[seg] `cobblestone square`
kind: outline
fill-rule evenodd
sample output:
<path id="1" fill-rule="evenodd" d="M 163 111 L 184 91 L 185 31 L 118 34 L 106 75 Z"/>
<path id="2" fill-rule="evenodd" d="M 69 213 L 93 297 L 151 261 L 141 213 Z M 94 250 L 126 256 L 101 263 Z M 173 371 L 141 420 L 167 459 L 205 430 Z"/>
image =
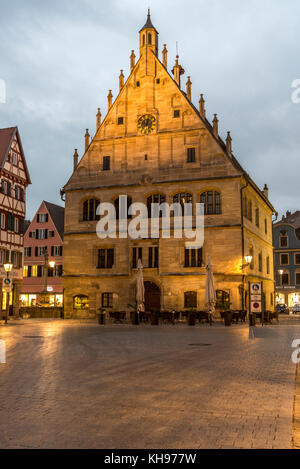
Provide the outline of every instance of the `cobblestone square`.
<path id="1" fill-rule="evenodd" d="M 255 340 L 249 340 L 249 327 L 242 325 L 226 328 L 222 325 L 189 327 L 185 325 L 153 327 L 149 326 L 111 325 L 102 328 L 94 322 L 36 320 L 11 322 L 8 327 L 0 326 L 0 340 L 6 340 L 8 363 L 0 365 L 0 448 L 101 448 L 110 449 L 169 448 L 292 448 L 295 434 L 293 422 L 296 374 L 296 366 L 291 362 L 292 341 L 300 336 L 300 321 L 287 319 L 281 324 L 255 329 Z"/>

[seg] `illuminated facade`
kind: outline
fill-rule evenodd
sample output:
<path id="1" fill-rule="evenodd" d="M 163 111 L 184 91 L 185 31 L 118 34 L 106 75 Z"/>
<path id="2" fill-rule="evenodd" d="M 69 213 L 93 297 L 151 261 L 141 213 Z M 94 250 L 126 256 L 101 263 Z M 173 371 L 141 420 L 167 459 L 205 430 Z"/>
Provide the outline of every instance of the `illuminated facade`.
<path id="1" fill-rule="evenodd" d="M 25 234 L 24 241 L 24 268 L 23 272 L 24 278 L 20 300 L 21 307 L 33 307 L 37 306 L 50 307 L 63 307 L 63 297 L 62 276 L 63 268 L 62 264 L 63 248 L 64 214 L 64 208 L 60 206 L 47 202 L 43 201 L 28 228 Z M 49 262 L 55 262 L 54 268 L 49 267 Z"/>
<path id="2" fill-rule="evenodd" d="M 22 283 L 23 255 L 23 247 L 26 207 L 26 189 L 31 182 L 19 133 L 17 126 L 12 128 L 0 129 L 0 265 L 1 283 L 6 274 L 4 268 L 5 264 L 9 263 L 14 266 L 10 275 L 13 287 L 9 297 L 9 315 L 19 316 L 19 297 Z M 6 310 L 7 295 L 2 293 L 2 287 L 0 293 L 0 304 L 2 308 L 2 312 Z"/>
<path id="3" fill-rule="evenodd" d="M 230 308 L 243 309 L 247 303 L 247 281 L 263 281 L 267 309 L 274 306 L 274 282 L 272 224 L 273 207 L 268 199 L 268 189 L 260 190 L 238 162 L 232 152 L 232 140 L 229 132 L 225 142 L 219 136 L 217 115 L 211 124 L 206 116 L 204 99 L 202 94 L 197 107 L 192 103 L 192 84 L 189 76 L 183 92 L 181 83 L 184 72 L 177 57 L 171 72 L 168 68 L 168 52 L 165 46 L 159 59 L 158 34 L 149 16 L 139 35 L 139 57 L 137 61 L 133 50 L 130 57 L 130 75 L 126 82 L 122 70 L 119 79 L 119 94 L 114 102 L 111 90 L 108 94 L 108 113 L 102 122 L 100 109 L 96 119 L 96 133 L 91 142 L 88 129 L 85 136 L 85 152 L 79 163 L 77 149 L 74 156 L 74 172 L 62 191 L 65 196 L 66 206 L 64 245 L 64 267 L 65 317 L 94 317 L 99 308 L 117 311 L 129 311 L 135 303 L 136 270 L 138 258 L 142 260 L 144 271 L 146 310 L 161 309 L 165 310 L 190 308 L 205 309 L 205 263 L 207 256 L 211 257 L 215 279 L 219 309 Z M 205 207 L 205 241 L 202 249 L 187 252 L 184 239 L 113 239 L 101 240 L 96 236 L 97 215 L 96 210 L 100 203 L 110 202 L 117 207 L 119 195 L 126 195 L 130 201 L 148 205 L 152 202 L 204 203 Z M 246 267 L 244 258 L 249 254 L 253 257 L 252 264 Z"/>
<path id="4" fill-rule="evenodd" d="M 282 220 L 274 225 L 275 262 L 276 288 L 276 303 L 285 304 L 291 309 L 296 303 L 300 304 L 300 212 L 298 211 L 294 213 L 287 212 L 286 216 L 282 218 Z"/>

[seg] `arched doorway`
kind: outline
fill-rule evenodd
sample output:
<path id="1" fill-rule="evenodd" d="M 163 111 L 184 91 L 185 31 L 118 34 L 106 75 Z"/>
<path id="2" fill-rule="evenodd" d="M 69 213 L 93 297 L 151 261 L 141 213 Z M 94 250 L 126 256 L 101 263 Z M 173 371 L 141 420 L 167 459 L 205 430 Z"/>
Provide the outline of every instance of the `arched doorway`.
<path id="1" fill-rule="evenodd" d="M 145 309 L 148 313 L 148 311 L 156 310 L 160 311 L 161 307 L 161 293 L 160 289 L 155 283 L 151 282 L 145 282 L 144 287 L 145 285 Z"/>

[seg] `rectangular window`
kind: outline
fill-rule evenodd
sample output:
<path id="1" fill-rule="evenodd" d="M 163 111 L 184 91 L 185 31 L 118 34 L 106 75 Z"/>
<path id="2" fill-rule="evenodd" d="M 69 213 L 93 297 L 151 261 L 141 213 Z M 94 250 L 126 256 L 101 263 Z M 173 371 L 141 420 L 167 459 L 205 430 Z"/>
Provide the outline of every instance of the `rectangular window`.
<path id="1" fill-rule="evenodd" d="M 132 266 L 133 269 L 137 268 L 138 260 L 142 260 L 140 261 L 143 262 L 143 248 L 133 248 Z"/>
<path id="2" fill-rule="evenodd" d="M 289 275 L 288 273 L 284 273 L 282 276 L 282 286 L 286 286 L 289 285 Z"/>
<path id="3" fill-rule="evenodd" d="M 5 214 L 1 213 L 1 229 L 3 229 L 3 231 L 6 227 L 6 218 Z"/>
<path id="4" fill-rule="evenodd" d="M 124 123 L 124 118 L 123 117 L 119 117 L 118 120 L 118 125 L 123 125 Z"/>
<path id="5" fill-rule="evenodd" d="M 184 308 L 188 309 L 191 308 L 197 308 L 197 292 L 185 292 L 184 295 Z"/>
<path id="6" fill-rule="evenodd" d="M 265 219 L 265 234 L 268 234 L 268 230 L 267 219 Z"/>
<path id="7" fill-rule="evenodd" d="M 38 266 L 34 265 L 36 266 L 32 266 L 32 277 L 37 277 L 38 273 Z"/>
<path id="8" fill-rule="evenodd" d="M 174 110 L 174 118 L 180 118 L 180 110 Z"/>
<path id="9" fill-rule="evenodd" d="M 110 156 L 105 156 L 103 159 L 103 171 L 110 171 L 111 166 L 110 161 Z"/>
<path id="10" fill-rule="evenodd" d="M 187 161 L 188 163 L 192 163 L 196 162 L 196 149 L 194 148 L 188 148 L 187 151 Z"/>
<path id="11" fill-rule="evenodd" d="M 190 268 L 190 267 L 194 268 L 199 267 L 197 268 L 202 267 L 203 261 L 203 250 L 202 248 L 200 249 L 185 249 L 185 268 Z"/>
<path id="12" fill-rule="evenodd" d="M 140 87 L 140 81 L 137 81 L 136 83 L 136 87 Z"/>
<path id="13" fill-rule="evenodd" d="M 31 256 L 32 249 L 31 247 L 28 247 L 24 248 L 24 257 L 26 258 L 30 258 Z"/>
<path id="14" fill-rule="evenodd" d="M 260 225 L 260 215 L 258 207 L 255 212 L 256 227 L 257 226 L 259 229 Z"/>
<path id="15" fill-rule="evenodd" d="M 149 250 L 149 256 L 148 267 L 151 268 L 158 268 L 159 266 L 159 248 L 157 247 L 150 247 Z"/>
<path id="16" fill-rule="evenodd" d="M 289 254 L 281 254 L 280 257 L 280 261 L 281 265 L 289 265 Z"/>
<path id="17" fill-rule="evenodd" d="M 43 240 L 48 238 L 48 230 L 44 229 L 40 230 L 38 230 L 38 239 Z"/>
<path id="18" fill-rule="evenodd" d="M 102 249 L 98 250 L 98 269 L 112 269 L 114 265 L 114 249 Z"/>
<path id="19" fill-rule="evenodd" d="M 287 247 L 288 247 L 288 237 L 286 236 L 281 236 L 280 239 L 280 247 L 284 248 Z"/>
<path id="20" fill-rule="evenodd" d="M 295 265 L 300 265 L 300 254 L 295 254 Z"/>
<path id="21" fill-rule="evenodd" d="M 37 217 L 37 222 L 40 223 L 44 223 L 48 222 L 48 214 L 38 214 Z"/>
<path id="22" fill-rule="evenodd" d="M 297 287 L 298 286 L 300 285 L 300 273 L 296 273 L 295 278 Z"/>
<path id="23" fill-rule="evenodd" d="M 51 256 L 56 257 L 62 257 L 63 253 L 63 247 L 61 246 L 52 246 L 51 249 Z"/>
<path id="24" fill-rule="evenodd" d="M 23 269 L 23 277 L 26 278 L 28 277 L 28 266 L 24 266 Z"/>
<path id="25" fill-rule="evenodd" d="M 267 273 L 269 276 L 270 272 L 270 259 L 271 258 L 267 257 Z"/>
<path id="26" fill-rule="evenodd" d="M 102 308 L 113 308 L 113 293 L 103 293 L 102 296 Z"/>

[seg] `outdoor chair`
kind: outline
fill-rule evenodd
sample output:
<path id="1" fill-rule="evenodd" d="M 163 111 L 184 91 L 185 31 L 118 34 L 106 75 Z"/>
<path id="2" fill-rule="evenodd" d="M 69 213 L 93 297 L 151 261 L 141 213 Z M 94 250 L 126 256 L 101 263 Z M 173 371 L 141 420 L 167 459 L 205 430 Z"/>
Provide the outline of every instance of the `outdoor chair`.
<path id="1" fill-rule="evenodd" d="M 202 323 L 203 321 L 208 323 L 209 321 L 209 313 L 205 311 L 199 311 L 197 314 L 197 318 L 199 321 L 199 323 Z"/>

